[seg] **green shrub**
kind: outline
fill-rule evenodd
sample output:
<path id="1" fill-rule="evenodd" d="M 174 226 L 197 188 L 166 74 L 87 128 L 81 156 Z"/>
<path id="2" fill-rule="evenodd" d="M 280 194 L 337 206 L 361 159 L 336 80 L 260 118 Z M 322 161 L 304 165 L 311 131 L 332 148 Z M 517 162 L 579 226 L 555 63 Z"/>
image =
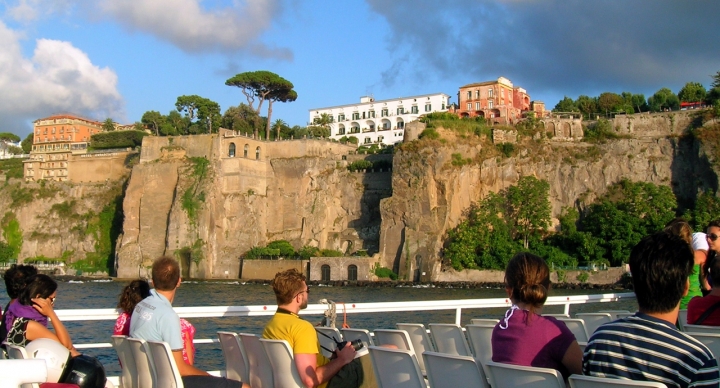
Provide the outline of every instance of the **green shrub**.
<path id="1" fill-rule="evenodd" d="M 327 249 L 324 249 L 320 250 L 319 255 L 322 257 L 340 257 L 344 256 L 343 252 L 337 250 Z"/>
<path id="2" fill-rule="evenodd" d="M 348 170 L 352 171 L 353 172 L 363 170 L 365 170 L 373 167 L 373 163 L 369 161 L 365 160 L 358 160 L 353 162 L 348 165 Z"/>
<path id="3" fill-rule="evenodd" d="M 102 132 L 91 136 L 91 139 L 89 147 L 91 149 L 101 149 L 124 148 L 129 147 L 133 148 L 142 144 L 142 138 L 148 135 L 147 132 L 134 130 L 125 130 L 123 131 Z"/>
<path id="4" fill-rule="evenodd" d="M 585 283 L 587 282 L 589 278 L 589 274 L 587 272 L 583 271 L 577 275 L 576 279 L 581 283 Z"/>
<path id="5" fill-rule="evenodd" d="M 420 139 L 425 139 L 425 138 L 433 140 L 439 139 L 440 138 L 440 134 L 433 128 L 425 128 L 419 136 Z"/>
<path id="6" fill-rule="evenodd" d="M 397 274 L 392 271 L 391 269 L 384 267 L 376 267 L 374 271 L 374 274 L 379 278 L 389 278 L 392 280 L 396 280 L 397 278 Z"/>
<path id="7" fill-rule="evenodd" d="M 294 248 L 288 241 L 284 240 L 278 240 L 272 242 L 267 245 L 267 248 L 278 249 L 280 256 L 288 258 L 295 256 L 295 252 Z"/>
<path id="8" fill-rule="evenodd" d="M 357 145 L 359 142 L 358 138 L 354 136 L 350 136 L 347 138 L 347 142 Z"/>
<path id="9" fill-rule="evenodd" d="M 307 246 L 303 246 L 303 247 L 299 249 L 297 253 L 300 257 L 300 258 L 305 260 L 310 258 L 313 257 L 317 257 L 319 254 L 319 250 L 317 247 Z"/>
<path id="10" fill-rule="evenodd" d="M 264 247 L 252 247 L 244 256 L 244 258 L 250 260 L 257 259 L 261 259 L 263 258 L 268 259 L 276 258 L 280 256 L 280 249 L 275 249 Z"/>
<path id="11" fill-rule="evenodd" d="M 472 162 L 472 158 L 466 158 L 464 159 L 460 153 L 453 153 L 452 156 L 451 164 L 454 166 L 459 167 L 464 165 L 469 164 Z"/>
<path id="12" fill-rule="evenodd" d="M 23 159 L 12 159 L 0 160 L 0 171 L 6 175 L 6 180 L 11 178 L 22 179 L 24 174 L 23 169 Z"/>
<path id="13" fill-rule="evenodd" d="M 496 146 L 499 151 L 506 157 L 511 157 L 515 150 L 515 146 L 511 143 L 506 143 L 497 144 Z"/>

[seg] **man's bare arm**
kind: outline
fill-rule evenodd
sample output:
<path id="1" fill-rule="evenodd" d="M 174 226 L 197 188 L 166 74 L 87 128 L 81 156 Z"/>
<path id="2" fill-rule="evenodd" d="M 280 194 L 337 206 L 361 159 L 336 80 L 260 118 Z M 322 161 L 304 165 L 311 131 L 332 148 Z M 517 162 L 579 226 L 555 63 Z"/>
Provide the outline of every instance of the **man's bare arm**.
<path id="1" fill-rule="evenodd" d="M 345 346 L 342 351 L 337 352 L 337 357 L 325 365 L 318 367 L 317 362 L 316 354 L 294 354 L 295 363 L 302 381 L 307 388 L 314 388 L 325 382 L 329 381 L 332 377 L 336 375 L 341 368 L 353 360 L 355 356 L 355 349 L 351 346 Z"/>

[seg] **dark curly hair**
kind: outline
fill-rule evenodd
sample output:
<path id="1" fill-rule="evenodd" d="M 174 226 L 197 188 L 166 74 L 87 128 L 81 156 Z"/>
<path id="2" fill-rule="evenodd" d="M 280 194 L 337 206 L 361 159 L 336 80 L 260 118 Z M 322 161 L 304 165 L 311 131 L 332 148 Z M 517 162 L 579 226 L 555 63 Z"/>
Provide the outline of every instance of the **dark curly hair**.
<path id="1" fill-rule="evenodd" d="M 26 286 L 30 278 L 38 273 L 37 268 L 31 265 L 22 265 L 24 264 L 16 265 L 14 264 L 5 272 L 3 276 L 8 296 L 12 299 L 17 299 L 22 291 Z"/>
<path id="2" fill-rule="evenodd" d="M 122 289 L 117 306 L 125 312 L 132 313 L 136 305 L 141 301 L 150 295 L 150 286 L 147 281 L 139 279 L 140 280 L 134 280 Z"/>

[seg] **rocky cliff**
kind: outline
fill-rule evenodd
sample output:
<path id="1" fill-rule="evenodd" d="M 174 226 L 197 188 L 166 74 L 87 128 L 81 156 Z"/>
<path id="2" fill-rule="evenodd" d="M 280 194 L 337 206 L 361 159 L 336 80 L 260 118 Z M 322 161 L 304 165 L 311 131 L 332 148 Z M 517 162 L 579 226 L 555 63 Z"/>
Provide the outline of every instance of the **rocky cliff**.
<path id="1" fill-rule="evenodd" d="M 238 278 L 240 256 L 254 246 L 263 246 L 272 241 L 282 239 L 290 241 L 296 248 L 307 245 L 344 251 L 364 249 L 377 252 L 380 226 L 379 208 L 380 200 L 390 196 L 390 172 L 354 173 L 348 171 L 344 157 L 354 148 L 333 143 L 314 140 L 299 140 L 284 142 L 264 142 L 236 136 L 229 131 L 222 134 L 204 137 L 198 141 L 185 138 L 154 138 L 143 144 L 143 159 L 133 170 L 123 205 L 125 214 L 124 233 L 118 241 L 118 277 L 128 278 L 144 275 L 154 259 L 161 255 L 175 255 L 183 261 L 184 276 L 214 278 Z M 198 174 L 198 163 L 208 160 L 207 173 Z"/>
<path id="2" fill-rule="evenodd" d="M 573 141 L 527 138 L 515 146 L 516 156 L 504 157 L 487 141 L 456 137 L 451 132 L 441 131 L 442 141 L 421 140 L 403 145 L 395 155 L 393 164 L 392 197 L 381 201 L 382 223 L 380 249 L 383 265 L 394 269 L 403 279 L 428 281 L 437 279 L 442 268 L 440 260 L 442 246 L 448 230 L 459 223 L 464 210 L 490 192 L 495 192 L 515 183 L 521 176 L 530 175 L 549 181 L 553 215 L 557 216 L 565 205 L 582 207 L 604 192 L 608 186 L 622 179 L 642 181 L 671 186 L 681 206 L 690 206 L 701 189 L 718 189 L 718 169 L 711 166 L 702 143 L 686 133 L 697 124 L 696 116 L 688 112 L 676 112 L 669 114 L 642 114 L 619 117 L 612 122 L 613 129 L 623 137 L 600 144 Z"/>

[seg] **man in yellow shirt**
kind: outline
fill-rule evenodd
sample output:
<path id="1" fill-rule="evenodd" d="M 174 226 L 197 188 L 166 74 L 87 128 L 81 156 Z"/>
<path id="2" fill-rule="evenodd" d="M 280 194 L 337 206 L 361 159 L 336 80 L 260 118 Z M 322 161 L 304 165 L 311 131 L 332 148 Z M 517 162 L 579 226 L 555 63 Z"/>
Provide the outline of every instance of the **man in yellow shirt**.
<path id="1" fill-rule="evenodd" d="M 309 291 L 305 276 L 295 269 L 277 273 L 271 284 L 275 293 L 278 305 L 278 310 L 266 326 L 263 333 L 263 337 L 269 339 L 280 339 L 288 342 L 293 351 L 295 364 L 304 385 L 309 388 L 325 388 L 332 379 L 330 386 L 357 387 L 362 383 L 362 368 L 359 362 L 353 362 L 356 352 L 354 348 L 348 343 L 340 350 L 335 352 L 335 356 L 332 360 L 328 359 L 321 354 L 319 341 L 313 325 L 298 316 L 299 311 L 307 307 Z"/>

